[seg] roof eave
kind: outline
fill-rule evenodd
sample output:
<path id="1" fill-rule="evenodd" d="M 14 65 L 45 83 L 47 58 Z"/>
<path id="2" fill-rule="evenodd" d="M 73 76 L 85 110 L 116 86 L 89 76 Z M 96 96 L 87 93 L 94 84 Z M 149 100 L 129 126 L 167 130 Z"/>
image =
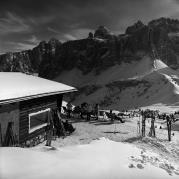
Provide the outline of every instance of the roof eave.
<path id="1" fill-rule="evenodd" d="M 53 92 L 40 94 L 28 96 L 17 98 L 10 99 L 4 100 L 2 100 L 0 101 L 0 105 L 4 104 L 8 104 L 22 101 L 26 100 L 30 100 L 31 99 L 43 97 L 48 96 L 54 95 L 67 93 L 72 92 L 78 91 L 75 87 L 74 89 L 62 91 Z"/>

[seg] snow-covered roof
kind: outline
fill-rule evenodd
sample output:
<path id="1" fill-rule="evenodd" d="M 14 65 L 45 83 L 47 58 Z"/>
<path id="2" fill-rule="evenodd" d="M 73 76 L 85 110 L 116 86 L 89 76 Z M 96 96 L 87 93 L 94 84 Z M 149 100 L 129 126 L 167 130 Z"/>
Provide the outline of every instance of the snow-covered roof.
<path id="1" fill-rule="evenodd" d="M 74 87 L 68 86 L 64 84 L 45 79 L 38 77 L 21 73 L 17 72 L 0 72 L 0 104 L 4 103 L 8 103 L 25 100 L 25 99 L 29 99 L 39 97 L 53 95 L 63 93 L 71 92 L 76 90 Z"/>

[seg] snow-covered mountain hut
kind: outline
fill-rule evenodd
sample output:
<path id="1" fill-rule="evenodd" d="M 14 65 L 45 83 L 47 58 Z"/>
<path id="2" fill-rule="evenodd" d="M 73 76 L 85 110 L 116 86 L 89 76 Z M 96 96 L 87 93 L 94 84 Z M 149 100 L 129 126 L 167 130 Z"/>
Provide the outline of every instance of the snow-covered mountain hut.
<path id="1" fill-rule="evenodd" d="M 14 136 L 17 144 L 24 145 L 28 145 L 32 143 L 38 143 L 45 138 L 45 129 L 48 124 L 47 122 L 50 110 L 56 108 L 61 108 L 63 94 L 75 91 L 77 90 L 74 87 L 68 86 L 64 84 L 52 81 L 38 77 L 17 72 L 0 72 L 0 144 L 7 140 L 7 136 L 13 131 Z"/>

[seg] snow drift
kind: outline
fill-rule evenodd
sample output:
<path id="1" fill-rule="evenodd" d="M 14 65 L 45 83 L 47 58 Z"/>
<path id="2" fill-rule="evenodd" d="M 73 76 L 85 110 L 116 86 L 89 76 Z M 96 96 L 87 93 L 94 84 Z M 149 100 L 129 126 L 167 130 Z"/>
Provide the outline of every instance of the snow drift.
<path id="1" fill-rule="evenodd" d="M 126 144 L 122 143 L 114 142 L 104 138 L 99 139 L 101 140 L 94 140 L 91 144 L 74 146 L 69 147 L 59 148 L 37 147 L 33 149 L 13 148 L 0 148 L 0 159 L 1 157 L 0 166 L 0 177 L 3 179 L 16 179 L 14 178 L 23 179 L 47 179 L 51 178 L 56 179 L 64 178 L 68 179 L 72 178 L 73 179 L 100 179 L 116 178 L 120 179 L 143 178 L 147 179 L 148 178 L 152 179 L 159 178 L 178 178 L 178 170 L 175 165 L 167 162 L 162 159 L 156 154 L 146 151 L 141 150 L 130 144 Z M 166 166 L 170 166 L 170 172 L 164 170 Z"/>

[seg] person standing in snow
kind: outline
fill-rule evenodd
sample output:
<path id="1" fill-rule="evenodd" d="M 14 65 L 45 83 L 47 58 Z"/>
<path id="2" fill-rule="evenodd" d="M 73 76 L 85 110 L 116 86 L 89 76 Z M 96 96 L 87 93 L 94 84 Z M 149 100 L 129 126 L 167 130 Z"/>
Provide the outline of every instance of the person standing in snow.
<path id="1" fill-rule="evenodd" d="M 53 120 L 54 120 L 55 135 L 59 137 L 61 136 L 65 137 L 66 135 L 66 131 L 65 131 L 61 116 L 59 111 L 58 110 L 54 110 Z"/>
<path id="2" fill-rule="evenodd" d="M 91 104 L 88 104 L 87 107 L 87 121 L 90 121 L 92 111 L 92 107 Z"/>
<path id="3" fill-rule="evenodd" d="M 84 115 L 88 114 L 87 113 L 87 105 L 89 105 L 85 102 L 84 101 L 81 105 L 81 115 L 80 113 L 81 119 L 84 119 Z"/>
<path id="4" fill-rule="evenodd" d="M 72 106 L 71 102 L 68 102 L 66 108 L 67 106 L 67 117 L 70 118 L 71 118 Z"/>
<path id="5" fill-rule="evenodd" d="M 110 111 L 109 115 L 110 113 L 111 122 L 114 122 L 114 113 L 113 115 L 112 110 L 110 110 Z"/>
<path id="6" fill-rule="evenodd" d="M 95 110 L 96 120 L 98 120 L 99 112 L 99 104 L 96 104 L 95 107 L 94 112 Z"/>

